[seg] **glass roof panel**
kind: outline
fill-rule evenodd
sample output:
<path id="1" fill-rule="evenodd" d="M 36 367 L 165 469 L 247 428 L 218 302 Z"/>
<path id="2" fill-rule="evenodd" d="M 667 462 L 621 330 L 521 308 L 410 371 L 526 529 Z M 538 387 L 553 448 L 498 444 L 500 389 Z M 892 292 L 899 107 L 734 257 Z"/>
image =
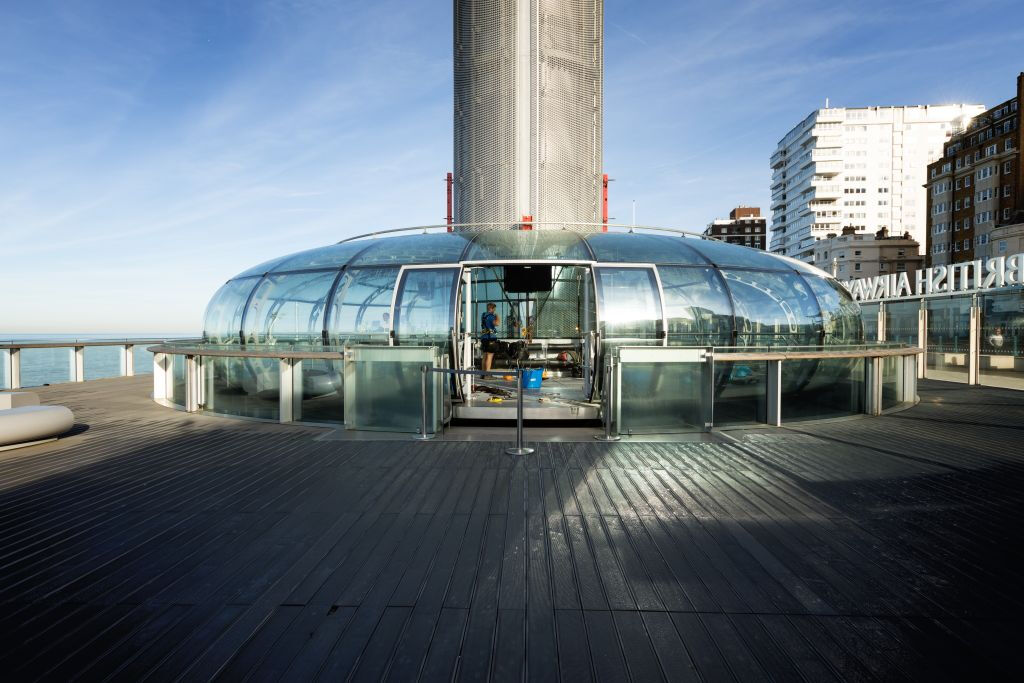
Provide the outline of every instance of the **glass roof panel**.
<path id="1" fill-rule="evenodd" d="M 320 268 L 339 268 L 343 266 L 357 253 L 368 246 L 366 241 L 358 241 L 348 242 L 321 247 L 299 252 L 286 257 L 273 268 L 273 272 Z"/>
<path id="2" fill-rule="evenodd" d="M 287 257 L 278 257 L 258 264 L 240 273 L 231 279 L 234 279 L 251 276 L 260 276 L 265 274 L 271 270 L 275 265 Z"/>
<path id="3" fill-rule="evenodd" d="M 367 247 L 365 251 L 351 261 L 350 266 L 385 265 L 403 265 L 459 262 L 462 253 L 471 235 L 464 233 L 422 233 L 392 237 L 383 237 L 372 240 L 358 240 L 352 243 Z"/>
<path id="4" fill-rule="evenodd" d="M 537 230 L 533 231 L 493 231 L 476 233 L 476 237 L 466 255 L 465 260 L 501 260 L 558 259 L 591 261 L 592 257 L 578 234 L 568 231 Z"/>
<path id="5" fill-rule="evenodd" d="M 723 267 L 735 266 L 772 270 L 793 271 L 795 267 L 790 260 L 784 260 L 763 251 L 715 240 L 705 239 L 687 239 L 686 244 L 698 251 L 716 265 Z"/>
<path id="6" fill-rule="evenodd" d="M 709 265 L 698 254 L 686 248 L 687 243 L 681 236 L 657 235 L 642 233 L 596 233 L 587 236 L 587 240 L 598 262 L 642 263 L 652 263 L 690 265 Z"/>

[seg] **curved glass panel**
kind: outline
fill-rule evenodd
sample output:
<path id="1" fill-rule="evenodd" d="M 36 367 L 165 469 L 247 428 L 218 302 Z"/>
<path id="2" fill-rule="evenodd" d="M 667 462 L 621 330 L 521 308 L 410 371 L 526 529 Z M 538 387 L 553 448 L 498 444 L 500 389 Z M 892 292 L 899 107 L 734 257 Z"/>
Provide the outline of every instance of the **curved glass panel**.
<path id="1" fill-rule="evenodd" d="M 343 275 L 332 303 L 329 322 L 329 336 L 332 345 L 341 345 L 349 341 L 360 342 L 387 342 L 391 328 L 390 309 L 395 283 L 399 270 L 397 266 L 382 267 L 348 268 Z"/>
<path id="2" fill-rule="evenodd" d="M 261 276 L 274 269 L 272 268 L 285 257 L 278 257 L 261 263 L 248 269 L 237 275 L 232 279 L 237 279 L 245 277 L 256 276 Z"/>
<path id="3" fill-rule="evenodd" d="M 322 343 L 323 318 L 327 298 L 337 272 L 324 272 L 269 275 L 262 280 L 254 292 L 244 319 L 244 336 L 247 343 L 266 344 L 297 344 Z"/>
<path id="4" fill-rule="evenodd" d="M 395 307 L 396 344 L 417 345 L 439 344 L 446 348 L 454 325 L 454 303 L 455 287 L 461 268 L 424 268 L 408 269 L 404 272 Z"/>
<path id="5" fill-rule="evenodd" d="M 491 260 L 558 259 L 590 261 L 591 257 L 580 237 L 575 233 L 564 231 L 539 231 L 494 231 L 477 233 L 466 255 L 464 260 Z"/>
<path id="6" fill-rule="evenodd" d="M 653 268 L 641 267 L 600 267 L 595 269 L 599 298 L 599 313 L 604 341 L 627 339 L 652 342 L 658 339 L 662 321 L 662 307 Z"/>
<path id="7" fill-rule="evenodd" d="M 823 318 L 823 325 L 825 333 L 824 344 L 831 345 L 859 343 L 864 341 L 864 327 L 860 307 L 837 281 L 811 275 L 803 277 L 818 299 Z"/>
<path id="8" fill-rule="evenodd" d="M 722 282 L 713 269 L 676 266 L 658 266 L 662 287 L 669 345 L 706 345 L 723 346 L 731 344 L 731 336 L 733 323 L 731 302 Z"/>
<path id="9" fill-rule="evenodd" d="M 347 264 L 354 255 L 369 245 L 368 241 L 358 240 L 352 242 L 348 242 L 302 251 L 287 257 L 275 266 L 271 271 L 275 272 L 319 268 L 339 268 Z"/>
<path id="10" fill-rule="evenodd" d="M 597 233 L 587 236 L 587 242 L 594 253 L 596 260 L 600 262 L 680 264 L 687 265 L 708 265 L 707 261 L 692 250 L 687 248 L 688 241 L 679 236 L 656 235 L 640 233 Z"/>
<path id="11" fill-rule="evenodd" d="M 204 337 L 208 342 L 216 344 L 238 344 L 242 321 L 242 314 L 250 293 L 260 280 L 258 276 L 229 281 L 221 287 L 211 300 L 204 316 Z"/>
<path id="12" fill-rule="evenodd" d="M 755 268 L 767 270 L 791 270 L 795 268 L 787 261 L 781 260 L 775 256 L 762 251 L 714 240 L 693 238 L 686 241 L 686 245 L 696 250 L 712 263 L 724 267 L 730 266 Z"/>
<path id="13" fill-rule="evenodd" d="M 771 254 L 772 258 L 782 261 L 781 267 L 789 266 L 795 270 L 821 278 L 826 278 L 830 277 L 829 273 L 822 269 L 794 258 L 778 254 Z"/>
<path id="14" fill-rule="evenodd" d="M 722 270 L 733 299 L 739 346 L 775 346 L 784 345 L 803 346 L 820 344 L 821 316 L 817 300 L 807 284 L 794 272 L 769 272 Z"/>
<path id="15" fill-rule="evenodd" d="M 380 238 L 372 241 L 360 240 L 367 249 L 351 261 L 350 267 L 377 265 L 407 265 L 437 263 L 458 263 L 470 236 L 464 233 L 427 233 L 392 237 Z"/>

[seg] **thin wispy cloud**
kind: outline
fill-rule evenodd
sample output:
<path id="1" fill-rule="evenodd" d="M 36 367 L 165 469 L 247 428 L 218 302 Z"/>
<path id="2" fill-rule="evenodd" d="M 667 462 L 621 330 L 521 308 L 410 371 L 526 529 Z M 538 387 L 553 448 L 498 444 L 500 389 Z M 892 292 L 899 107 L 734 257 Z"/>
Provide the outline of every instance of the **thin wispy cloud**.
<path id="1" fill-rule="evenodd" d="M 18 292 L 0 299 L 0 332 L 167 329 L 196 330 L 209 295 L 227 278 L 258 262 L 374 229 L 443 222 L 445 172 L 452 169 L 451 6 L 444 3 L 385 0 L 369 3 L 328 0 L 203 1 L 186 3 L 77 3 L 41 1 L 0 4 L 0 292 Z M 611 214 L 628 217 L 633 198 L 643 222 L 697 229 L 737 204 L 768 204 L 768 156 L 779 138 L 827 97 L 846 105 L 944 101 L 992 102 L 1006 97 L 1019 64 L 991 60 L 986 41 L 963 38 L 960 28 L 977 4 L 871 2 L 844 9 L 813 2 L 664 3 L 606 0 L 605 167 L 613 175 Z M 983 10 L 1007 27 L 992 46 L 1018 43 L 1024 13 L 1015 1 L 987 0 Z M 943 50 L 968 41 L 955 60 L 942 60 Z"/>

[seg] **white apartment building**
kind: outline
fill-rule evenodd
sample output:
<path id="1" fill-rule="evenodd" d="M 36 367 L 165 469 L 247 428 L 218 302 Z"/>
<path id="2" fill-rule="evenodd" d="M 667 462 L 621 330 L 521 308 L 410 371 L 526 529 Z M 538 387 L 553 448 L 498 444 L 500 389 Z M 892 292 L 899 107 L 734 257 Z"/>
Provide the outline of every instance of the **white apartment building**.
<path id="1" fill-rule="evenodd" d="M 772 179 L 770 250 L 814 264 L 814 243 L 830 234 L 838 234 L 851 227 L 859 233 L 874 233 L 885 228 L 894 235 L 906 232 L 921 245 L 925 244 L 927 225 L 926 173 L 928 164 L 943 155 L 943 145 L 955 128 L 962 128 L 973 117 L 985 111 L 984 105 L 955 104 L 896 107 L 830 108 L 816 110 L 783 137 L 771 157 Z"/>

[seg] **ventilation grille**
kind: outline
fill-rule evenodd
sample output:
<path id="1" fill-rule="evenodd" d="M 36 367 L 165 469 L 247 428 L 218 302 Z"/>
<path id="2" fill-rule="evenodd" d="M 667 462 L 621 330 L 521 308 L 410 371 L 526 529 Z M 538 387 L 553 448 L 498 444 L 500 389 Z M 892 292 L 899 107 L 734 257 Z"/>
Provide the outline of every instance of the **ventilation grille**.
<path id="1" fill-rule="evenodd" d="M 600 213 L 603 77 L 603 0 L 454 0 L 454 152 L 456 223 L 517 221 L 522 214 L 531 214 L 536 221 L 598 222 Z M 529 92 L 517 91 L 517 16 L 520 2 L 529 2 L 530 59 Z M 529 152 L 516 157 L 517 107 L 530 109 L 521 120 L 530 122 Z M 529 197 L 517 197 L 517 187 L 529 187 Z"/>

